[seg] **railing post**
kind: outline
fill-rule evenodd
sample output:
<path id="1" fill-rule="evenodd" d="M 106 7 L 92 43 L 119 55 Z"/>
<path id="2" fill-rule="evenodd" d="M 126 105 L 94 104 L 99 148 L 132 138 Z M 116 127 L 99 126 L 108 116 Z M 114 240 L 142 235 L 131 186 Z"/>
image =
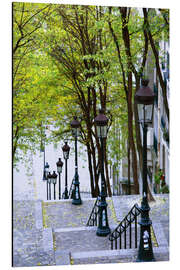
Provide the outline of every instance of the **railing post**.
<path id="1" fill-rule="evenodd" d="M 135 214 L 135 248 L 137 248 L 137 216 Z"/>
<path id="2" fill-rule="evenodd" d="M 111 250 L 113 250 L 113 240 L 111 238 Z"/>
<path id="3" fill-rule="evenodd" d="M 131 212 L 130 214 L 130 225 L 129 234 L 130 234 L 129 238 L 130 244 L 130 249 L 131 247 L 131 240 L 132 242 L 131 235 L 132 231 L 131 224 Z"/>
<path id="4" fill-rule="evenodd" d="M 124 247 L 126 250 L 126 219 L 124 223 L 125 223 L 124 237 Z"/>
<path id="5" fill-rule="evenodd" d="M 115 238 L 115 248 L 117 251 L 117 233 L 116 231 Z"/>
<path id="6" fill-rule="evenodd" d="M 122 246 L 121 245 L 121 231 L 120 234 L 119 244 L 120 250 Z"/>

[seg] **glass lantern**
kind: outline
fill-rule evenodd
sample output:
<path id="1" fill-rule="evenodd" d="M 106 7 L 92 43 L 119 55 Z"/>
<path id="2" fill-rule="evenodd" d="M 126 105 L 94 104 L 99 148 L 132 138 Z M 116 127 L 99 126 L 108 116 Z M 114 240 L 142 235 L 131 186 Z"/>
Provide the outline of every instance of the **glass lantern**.
<path id="1" fill-rule="evenodd" d="M 153 114 L 154 100 L 155 96 L 151 88 L 148 86 L 149 80 L 145 79 L 142 79 L 141 86 L 139 90 L 135 93 L 135 100 L 137 104 L 138 112 L 139 122 L 144 123 L 145 123 L 148 125 L 152 124 L 153 120 Z"/>
<path id="2" fill-rule="evenodd" d="M 53 173 L 51 177 L 51 180 L 53 184 L 56 184 L 57 182 L 57 175 L 54 170 Z"/>
<path id="3" fill-rule="evenodd" d="M 50 172 L 49 171 L 47 178 L 48 184 L 51 184 L 51 180 L 52 176 Z"/>
<path id="4" fill-rule="evenodd" d="M 62 173 L 63 162 L 62 162 L 60 157 L 57 163 L 56 162 L 57 167 L 57 171 L 58 173 Z"/>
<path id="5" fill-rule="evenodd" d="M 94 122 L 97 128 L 97 134 L 99 138 L 105 138 L 107 137 L 107 133 L 108 119 L 104 114 L 104 110 L 102 109 L 99 110 L 99 115 L 95 117 L 97 118 L 94 119 Z"/>
<path id="6" fill-rule="evenodd" d="M 77 119 L 77 116 L 74 116 L 74 118 L 72 122 L 71 121 L 72 134 L 74 137 L 78 137 L 80 134 L 80 127 L 81 127 L 80 123 Z"/>
<path id="7" fill-rule="evenodd" d="M 153 106 L 151 103 L 150 105 L 138 104 L 138 114 L 139 122 L 144 122 L 148 124 L 152 124 L 153 120 Z"/>
<path id="8" fill-rule="evenodd" d="M 67 160 L 65 159 L 69 159 L 69 155 L 70 149 L 69 145 L 67 143 L 67 141 L 66 141 L 64 146 L 62 147 L 64 159 Z"/>

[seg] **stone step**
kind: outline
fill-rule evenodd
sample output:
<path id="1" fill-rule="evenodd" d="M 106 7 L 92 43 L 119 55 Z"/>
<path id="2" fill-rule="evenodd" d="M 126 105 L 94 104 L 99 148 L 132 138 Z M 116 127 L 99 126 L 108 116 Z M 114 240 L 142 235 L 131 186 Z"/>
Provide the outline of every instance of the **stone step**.
<path id="1" fill-rule="evenodd" d="M 97 227 L 94 226 L 90 227 L 84 226 L 82 227 L 75 227 L 57 228 L 53 229 L 53 234 L 54 244 L 55 250 L 58 250 L 71 252 L 75 252 L 99 250 L 111 250 L 111 243 L 109 240 L 109 236 L 104 237 L 100 237 L 96 235 Z M 161 224 L 154 224 L 152 232 L 152 243 L 153 247 L 158 247 L 169 246 L 164 236 Z M 135 230 L 134 224 L 132 224 L 131 229 L 131 247 L 130 244 L 130 227 L 127 228 L 126 234 L 122 232 L 121 241 L 121 248 L 127 249 L 130 248 L 136 248 L 135 243 L 135 234 L 134 230 Z M 139 245 L 140 233 L 140 227 L 138 224 L 137 237 L 137 246 Z M 116 249 L 120 248 L 120 239 L 117 239 Z M 116 226 L 110 226 L 111 232 L 114 230 Z M 113 249 L 115 249 L 115 240 L 113 243 Z"/>
<path id="2" fill-rule="evenodd" d="M 100 237 L 96 235 L 96 232 L 97 228 L 95 227 L 89 227 L 83 226 L 85 227 L 68 228 L 56 229 L 53 231 L 54 245 L 55 251 L 62 250 L 60 251 L 76 252 L 97 250 L 102 249 L 102 250 L 109 249 L 110 247 L 110 243 L 108 239 L 108 236 L 104 237 Z"/>
<path id="3" fill-rule="evenodd" d="M 110 242 L 107 237 L 100 237 L 96 235 L 97 227 L 87 227 L 86 224 L 96 199 L 84 199 L 82 205 L 78 206 L 73 206 L 71 200 L 64 200 L 51 202 L 47 201 L 14 201 L 13 226 L 13 256 L 14 266 L 60 265 L 77 264 L 96 263 L 127 262 L 135 261 L 137 254 L 137 250 L 132 249 L 118 250 L 110 250 Z M 155 252 L 156 259 L 161 261 L 169 259 L 168 250 L 169 238 L 168 234 L 169 230 L 168 215 L 168 197 L 158 197 L 155 203 L 150 205 L 151 209 L 151 216 L 153 224 L 154 237 L 158 245 L 157 249 L 153 244 Z M 108 205 L 108 215 L 109 225 L 112 231 L 124 217 L 135 203 L 141 201 L 140 197 L 134 196 L 133 198 L 129 197 L 107 199 Z M 139 231 L 138 233 L 138 242 L 139 240 Z M 127 239 L 129 238 L 127 231 Z"/>
<path id="4" fill-rule="evenodd" d="M 71 255 L 71 264 L 77 265 L 81 264 L 85 264 L 114 263 L 119 263 L 136 262 L 138 251 L 138 249 L 123 249 L 119 250 L 102 250 L 83 252 L 72 252 Z M 168 261 L 169 259 L 169 252 L 168 248 L 155 248 L 153 249 L 155 261 Z"/>
<path id="5" fill-rule="evenodd" d="M 55 264 L 58 265 L 70 265 L 71 263 L 71 256 L 70 252 L 66 251 L 56 250 L 55 253 Z"/>

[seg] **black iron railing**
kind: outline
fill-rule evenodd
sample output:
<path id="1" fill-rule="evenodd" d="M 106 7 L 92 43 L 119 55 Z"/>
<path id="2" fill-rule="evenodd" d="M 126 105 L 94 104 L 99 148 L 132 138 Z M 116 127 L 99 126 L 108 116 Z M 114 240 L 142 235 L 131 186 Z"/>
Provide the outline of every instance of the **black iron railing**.
<path id="1" fill-rule="evenodd" d="M 86 225 L 87 226 L 97 226 L 97 214 L 98 216 L 99 207 L 100 197 L 97 197 L 97 198 L 91 212 L 90 216 Z"/>
<path id="2" fill-rule="evenodd" d="M 119 249 L 134 248 L 132 247 L 137 248 L 137 240 L 138 226 L 137 217 L 140 215 L 141 211 L 138 205 L 136 203 L 129 212 L 116 228 L 111 234 L 110 233 L 109 239 L 111 243 L 111 249 Z"/>

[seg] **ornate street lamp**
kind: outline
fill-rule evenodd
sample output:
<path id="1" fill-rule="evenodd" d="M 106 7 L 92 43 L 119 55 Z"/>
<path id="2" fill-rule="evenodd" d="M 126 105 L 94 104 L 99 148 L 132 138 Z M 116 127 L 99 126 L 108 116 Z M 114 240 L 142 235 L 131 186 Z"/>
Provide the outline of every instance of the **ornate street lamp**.
<path id="1" fill-rule="evenodd" d="M 97 133 L 99 140 L 100 138 L 101 146 L 101 188 L 100 199 L 98 217 L 98 225 L 96 233 L 99 236 L 106 236 L 110 233 L 110 229 L 108 223 L 107 209 L 106 196 L 106 188 L 104 172 L 104 140 L 107 136 L 107 130 L 108 118 L 104 115 L 104 111 L 102 108 L 100 111 L 99 109 L 99 114 L 94 120 L 95 125 L 97 129 Z"/>
<path id="2" fill-rule="evenodd" d="M 45 172 L 44 175 L 45 179 L 47 183 L 47 201 L 48 199 L 48 176 L 49 170 L 49 166 L 48 162 L 46 162 L 44 172 Z"/>
<path id="3" fill-rule="evenodd" d="M 153 253 L 150 228 L 152 223 L 149 217 L 149 213 L 150 209 L 147 198 L 147 130 L 148 126 L 152 125 L 153 116 L 154 94 L 151 88 L 148 86 L 149 80 L 142 79 L 141 83 L 142 85 L 135 95 L 135 101 L 137 101 L 139 122 L 142 126 L 143 130 L 143 169 L 142 173 L 143 183 L 143 196 L 141 204 L 141 221 L 139 222 L 140 226 L 140 241 L 137 261 L 141 262 L 150 261 L 155 261 Z"/>
<path id="4" fill-rule="evenodd" d="M 72 204 L 77 205 L 83 204 L 82 203 L 80 195 L 80 191 L 79 184 L 80 186 L 78 171 L 78 167 L 77 150 L 77 138 L 80 134 L 80 122 L 78 121 L 76 116 L 74 116 L 74 118 L 72 122 L 71 123 L 72 133 L 75 139 L 75 173 L 73 186 L 72 199 Z"/>
<path id="5" fill-rule="evenodd" d="M 53 173 L 51 177 L 51 180 L 54 186 L 54 200 L 56 200 L 56 192 L 55 188 L 57 181 L 57 175 L 55 171 L 53 171 Z"/>
<path id="6" fill-rule="evenodd" d="M 63 152 L 63 156 L 65 160 L 65 188 L 64 195 L 64 199 L 68 199 L 69 198 L 68 194 L 68 190 L 67 175 L 67 161 L 69 158 L 69 154 L 70 148 L 68 144 L 67 145 L 67 141 L 65 141 L 65 144 L 62 148 Z"/>
<path id="7" fill-rule="evenodd" d="M 52 176 L 50 172 L 48 173 L 48 177 L 47 181 L 49 185 L 49 198 L 47 199 L 51 200 L 51 182 Z"/>
<path id="8" fill-rule="evenodd" d="M 63 164 L 64 163 L 60 160 L 62 159 L 60 157 L 57 163 L 56 162 L 57 167 L 57 171 L 59 176 L 59 201 L 61 198 L 61 176 Z"/>

